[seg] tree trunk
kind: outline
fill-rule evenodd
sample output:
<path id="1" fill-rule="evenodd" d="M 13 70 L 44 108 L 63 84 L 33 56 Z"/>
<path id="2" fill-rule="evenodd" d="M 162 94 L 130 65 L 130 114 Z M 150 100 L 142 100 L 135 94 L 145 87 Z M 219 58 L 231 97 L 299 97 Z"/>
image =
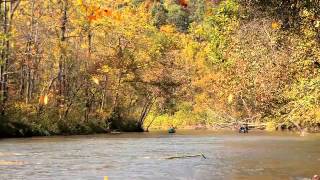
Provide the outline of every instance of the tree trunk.
<path id="1" fill-rule="evenodd" d="M 61 27 L 60 28 L 60 50 L 58 66 L 58 91 L 59 93 L 58 106 L 63 106 L 64 102 L 65 88 L 65 63 L 66 53 L 65 48 L 66 42 L 66 34 L 67 26 L 66 28 L 68 18 L 67 15 L 67 11 L 68 7 L 67 0 L 64 0 L 60 3 L 62 3 L 62 16 L 60 22 Z"/>
<path id="2" fill-rule="evenodd" d="M 9 98 L 8 89 L 8 71 L 10 52 L 10 42 L 9 38 L 11 27 L 11 22 L 13 18 L 15 10 L 16 10 L 20 2 L 20 0 L 5 0 L 7 1 L 0 0 L 0 4 L 1 20 L 3 22 L 2 27 L 2 32 L 5 37 L 2 41 L 1 43 L 2 47 L 1 55 L 0 76 L 0 102 L 0 111 L 1 115 L 4 115 L 5 113 L 6 108 L 6 104 Z"/>
<path id="3" fill-rule="evenodd" d="M 139 121 L 139 125 L 140 125 L 142 129 L 143 127 L 144 122 L 152 107 L 155 101 L 155 98 L 151 97 L 150 99 L 148 98 L 145 105 L 144 106 L 141 113 Z"/>
<path id="4" fill-rule="evenodd" d="M 25 88 L 26 86 L 25 101 L 27 105 L 32 97 L 33 85 L 34 85 L 33 80 L 34 79 L 33 74 L 34 74 L 33 72 L 34 64 L 32 52 L 32 46 L 34 43 L 34 23 L 35 25 L 34 18 L 34 7 L 35 1 L 33 0 L 31 3 L 31 17 L 30 32 L 27 43 L 26 48 L 26 55 L 27 53 L 26 60 L 26 65 L 24 66 L 26 69 L 26 74 L 27 78 L 26 79 L 26 83 Z"/>
<path id="5" fill-rule="evenodd" d="M 8 88 L 7 84 L 8 78 L 7 69 L 9 61 L 9 38 L 8 40 L 9 33 L 8 28 L 9 30 L 9 1 L 4 1 L 1 8 L 1 11 L 3 11 L 2 21 L 3 23 L 2 27 L 4 36 L 5 36 L 5 39 L 2 40 L 2 43 L 3 49 L 1 53 L 1 57 L 2 61 L 0 68 L 1 92 L 1 114 L 3 115 L 5 114 L 6 104 L 6 103 L 8 99 Z"/>
<path id="6" fill-rule="evenodd" d="M 89 120 L 89 116 L 91 107 L 91 103 L 90 103 L 91 101 L 89 95 L 89 80 L 87 79 L 86 78 L 85 87 L 86 88 L 85 91 L 86 100 L 85 105 L 85 121 L 87 121 Z M 88 51 L 87 53 L 88 59 L 85 63 L 85 68 L 87 75 L 88 73 L 88 60 L 89 62 L 91 58 L 92 48 L 92 34 L 90 29 L 90 25 L 89 27 L 87 36 L 88 46 Z"/>

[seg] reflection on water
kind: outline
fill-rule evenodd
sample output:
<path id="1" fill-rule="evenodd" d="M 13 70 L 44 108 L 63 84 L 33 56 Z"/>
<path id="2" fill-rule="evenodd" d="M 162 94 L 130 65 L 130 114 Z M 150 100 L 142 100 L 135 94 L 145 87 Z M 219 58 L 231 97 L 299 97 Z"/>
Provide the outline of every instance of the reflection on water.
<path id="1" fill-rule="evenodd" d="M 117 179 L 179 179 L 183 180 L 194 179 L 204 180 L 237 179 L 263 179 L 304 179 L 320 173 L 320 135 L 312 135 L 305 137 L 300 137 L 293 134 L 277 133 L 270 134 L 259 132 L 254 132 L 247 134 L 238 134 L 234 132 L 222 132 L 216 133 L 208 131 L 179 131 L 178 134 L 170 135 L 163 132 L 118 134 L 114 135 L 79 136 L 19 139 L 6 139 L 0 140 L 0 179 L 56 179 L 69 179 L 98 180 L 107 175 L 110 180 Z M 170 159 L 166 157 L 204 153 L 207 159 L 199 157 Z"/>

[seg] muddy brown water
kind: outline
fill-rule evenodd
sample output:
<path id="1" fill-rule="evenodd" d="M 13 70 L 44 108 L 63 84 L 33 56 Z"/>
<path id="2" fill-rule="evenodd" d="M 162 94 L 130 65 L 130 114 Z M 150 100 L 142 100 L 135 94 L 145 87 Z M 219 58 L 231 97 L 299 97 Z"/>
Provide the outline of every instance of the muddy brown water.
<path id="1" fill-rule="evenodd" d="M 30 180 L 70 180 L 103 180 L 104 176 L 108 176 L 109 180 L 121 180 L 125 179 L 136 180 L 150 179 L 155 180 L 175 179 L 180 180 L 250 179 L 254 180 L 277 179 L 281 180 L 290 179 L 309 179 L 315 174 L 320 174 L 320 134 L 312 134 L 305 137 L 301 137 L 293 133 L 279 133 L 251 132 L 247 134 L 239 134 L 235 132 L 188 131 L 178 130 L 176 134 L 170 134 L 158 131 L 147 133 L 126 133 L 83 136 L 22 138 L 23 139 L 0 139 L 0 180 Z M 193 155 L 203 153 L 207 159 L 200 157 L 166 159 L 173 156 Z"/>

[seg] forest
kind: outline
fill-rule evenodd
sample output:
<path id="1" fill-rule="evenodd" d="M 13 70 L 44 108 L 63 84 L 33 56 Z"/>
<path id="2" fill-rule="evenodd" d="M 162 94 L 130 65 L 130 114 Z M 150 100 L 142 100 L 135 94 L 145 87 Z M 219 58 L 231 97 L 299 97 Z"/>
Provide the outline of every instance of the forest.
<path id="1" fill-rule="evenodd" d="M 320 131 L 320 0 L 314 0 L 0 0 L 0 136 L 25 136 L 102 133 L 117 129 L 124 131 L 145 131 L 151 128 L 166 128 L 172 125 L 179 128 L 199 125 L 215 127 L 237 122 L 265 123 L 268 131 L 283 128 L 301 130 Z"/>

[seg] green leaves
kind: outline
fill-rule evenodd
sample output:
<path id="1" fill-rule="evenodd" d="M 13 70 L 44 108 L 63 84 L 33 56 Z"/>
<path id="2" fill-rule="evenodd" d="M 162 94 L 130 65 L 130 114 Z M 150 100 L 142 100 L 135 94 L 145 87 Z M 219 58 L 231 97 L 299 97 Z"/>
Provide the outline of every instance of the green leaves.
<path id="1" fill-rule="evenodd" d="M 285 121 L 294 121 L 302 123 L 306 126 L 315 124 L 320 122 L 319 112 L 320 106 L 320 78 L 319 77 L 315 78 L 305 79 L 300 79 L 298 82 L 291 86 L 288 90 L 284 92 L 284 96 L 288 102 L 283 108 L 286 109 L 287 114 L 283 117 Z"/>

